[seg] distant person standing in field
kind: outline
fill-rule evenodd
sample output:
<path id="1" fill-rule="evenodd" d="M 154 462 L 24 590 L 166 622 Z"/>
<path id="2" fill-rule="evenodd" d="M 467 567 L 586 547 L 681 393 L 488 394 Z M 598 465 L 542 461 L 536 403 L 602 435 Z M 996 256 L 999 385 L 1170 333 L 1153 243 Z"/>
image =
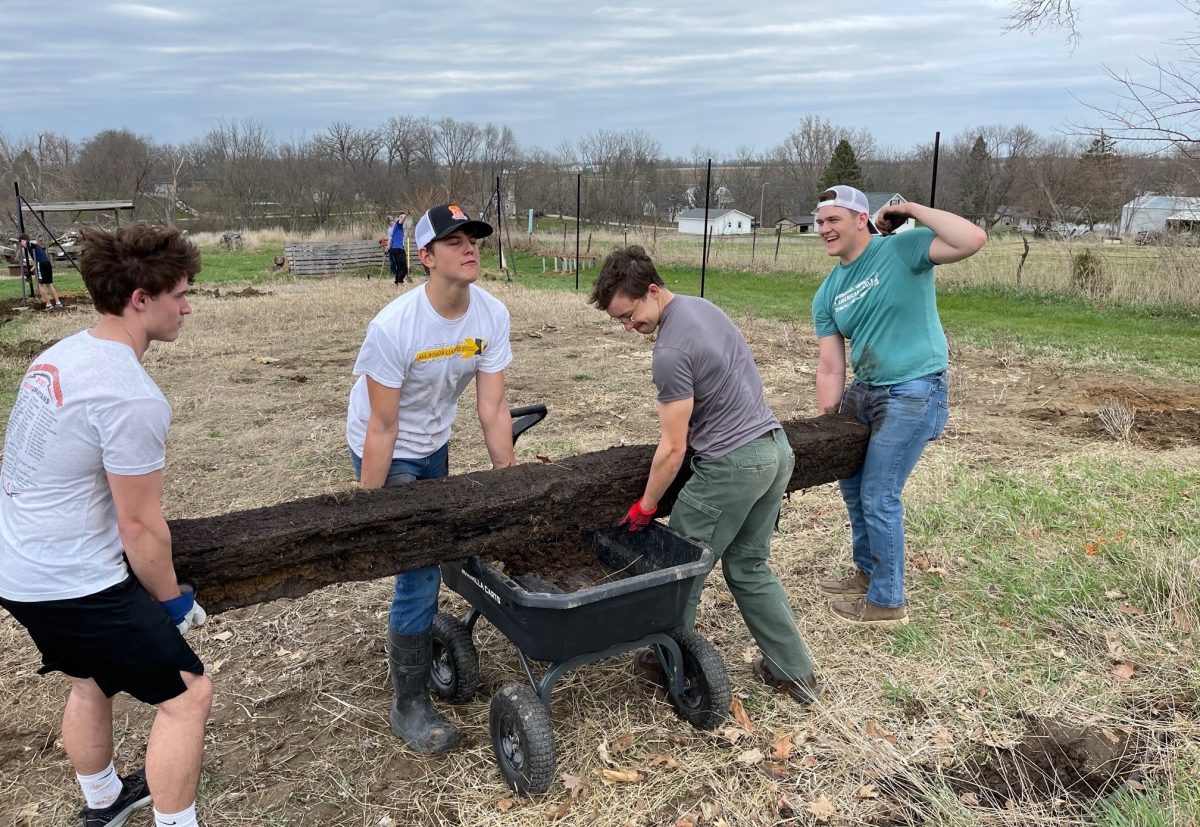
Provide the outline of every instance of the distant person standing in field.
<path id="1" fill-rule="evenodd" d="M 726 314 L 706 299 L 676 295 L 666 288 L 644 248 L 633 246 L 614 251 L 605 259 L 588 300 L 631 331 L 657 336 L 652 359 L 652 377 L 657 390 L 660 437 L 644 490 L 619 522 L 633 532 L 645 529 L 682 466 L 688 447 L 694 449 L 693 473 L 680 492 L 670 515 L 670 528 L 709 547 L 721 562 L 724 577 L 745 621 L 762 653 L 752 664 L 756 677 L 802 703 L 811 703 L 820 692 L 808 650 L 796 626 L 786 592 L 769 566 L 770 544 L 784 494 L 794 466 L 794 453 L 780 423 L 766 404 L 760 375 L 744 337 Z M 692 631 L 704 581 L 698 581 L 690 594 L 679 626 L 685 631 Z M 639 672 L 653 673 L 658 667 L 654 654 L 644 649 L 634 663 Z"/>
<path id="2" fill-rule="evenodd" d="M 45 309 L 62 308 L 62 304 L 53 283 L 53 265 L 43 240 L 40 236 L 38 240 L 30 243 L 30 249 L 34 260 L 40 297 L 45 304 Z"/>
<path id="3" fill-rule="evenodd" d="M 457 205 L 447 204 L 429 209 L 418 222 L 414 233 L 420 259 L 429 274 L 427 282 L 390 302 L 370 323 L 353 371 L 358 378 L 350 394 L 346 433 L 355 471 L 364 489 L 387 487 L 448 476 L 448 443 L 460 396 L 473 379 L 476 385 L 477 412 L 494 469 L 515 465 L 511 418 L 506 398 L 505 369 L 511 361 L 509 312 L 502 303 L 474 284 L 479 276 L 478 240 L 493 233 L 490 224 L 469 218 Z M 457 745 L 457 730 L 431 706 L 428 684 L 431 665 L 432 627 L 441 579 L 438 566 L 397 574 L 389 616 L 387 652 L 395 696 L 389 716 L 391 731 L 416 752 L 439 754 Z"/>
<path id="4" fill-rule="evenodd" d="M 191 310 L 187 296 L 201 264 L 200 252 L 176 230 L 135 223 L 113 232 L 86 230 L 81 275 L 100 315 L 94 327 L 60 340 L 37 357 L 21 381 L 7 427 L 0 481 L 0 604 L 25 628 L 42 655 L 40 674 L 61 670 L 70 680 L 60 739 L 87 802 L 80 816 L 83 827 L 123 826 L 133 811 L 153 801 L 157 827 L 196 827 L 195 802 L 213 683 L 183 635 L 206 620 L 189 587 L 178 582 L 172 561 L 171 535 L 162 510 L 162 478 L 172 409 L 140 362 L 152 341 L 174 342 Z M 113 762 L 113 695 L 121 691 L 157 708 L 146 748 L 146 769 L 119 776 Z"/>
<path id="5" fill-rule="evenodd" d="M 408 274 L 408 262 L 405 241 L 405 224 L 407 217 L 407 213 L 401 212 L 394 219 L 388 232 L 388 254 L 390 269 L 396 285 L 404 282 Z"/>
<path id="6" fill-rule="evenodd" d="M 860 471 L 839 483 L 851 524 L 854 569 L 846 578 L 821 580 L 821 590 L 850 598 L 830 604 L 834 617 L 854 625 L 898 626 L 908 623 L 904 589 L 905 539 L 901 493 L 926 444 L 942 435 L 948 416 L 948 347 L 936 306 L 934 265 L 960 261 L 979 251 L 987 241 L 986 232 L 963 217 L 910 202 L 885 207 L 878 216 L 883 236 L 872 235 L 867 197 L 855 188 L 838 184 L 820 195 L 816 211 L 817 230 L 829 255 L 840 259 L 815 294 L 811 310 L 820 348 L 816 384 L 819 413 L 849 413 L 872 430 Z M 846 340 L 850 340 L 854 381 L 846 388 Z M 888 234 L 912 217 L 923 227 L 892 235 Z"/>

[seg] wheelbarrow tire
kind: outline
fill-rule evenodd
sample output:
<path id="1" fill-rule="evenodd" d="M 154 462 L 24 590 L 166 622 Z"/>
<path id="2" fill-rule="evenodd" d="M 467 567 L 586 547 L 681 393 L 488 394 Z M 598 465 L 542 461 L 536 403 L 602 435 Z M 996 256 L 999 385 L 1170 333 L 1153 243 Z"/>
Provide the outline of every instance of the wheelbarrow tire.
<path id="1" fill-rule="evenodd" d="M 520 794 L 538 795 L 546 792 L 553 782 L 555 767 L 554 743 L 549 711 L 531 687 L 523 684 L 511 683 L 504 685 L 493 695 L 490 706 L 490 732 L 495 756 L 502 775 L 510 788 Z"/>
<path id="2" fill-rule="evenodd" d="M 434 615 L 432 627 L 432 638 L 431 667 L 429 681 L 430 688 L 437 696 L 452 704 L 460 704 L 471 700 L 476 694 L 480 685 L 480 672 L 479 657 L 469 629 L 462 621 L 451 615 L 440 612 Z"/>
<path id="3" fill-rule="evenodd" d="M 697 729 L 706 730 L 714 729 L 726 720 L 732 700 L 731 687 L 722 657 L 713 645 L 701 635 L 693 631 L 674 635 L 682 653 L 684 689 L 681 697 L 671 696 L 671 702 L 679 716 Z"/>

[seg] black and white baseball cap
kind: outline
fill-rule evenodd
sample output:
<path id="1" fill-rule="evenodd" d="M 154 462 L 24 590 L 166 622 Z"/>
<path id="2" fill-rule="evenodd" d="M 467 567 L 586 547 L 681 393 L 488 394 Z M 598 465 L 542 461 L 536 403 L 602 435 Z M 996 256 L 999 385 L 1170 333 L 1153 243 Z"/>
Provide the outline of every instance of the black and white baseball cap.
<path id="1" fill-rule="evenodd" d="M 475 239 L 481 239 L 490 236 L 493 232 L 493 227 L 488 223 L 470 218 L 457 204 L 444 204 L 432 208 L 422 215 L 416 225 L 414 236 L 418 249 L 423 249 L 431 243 L 459 230 L 464 230 Z"/>

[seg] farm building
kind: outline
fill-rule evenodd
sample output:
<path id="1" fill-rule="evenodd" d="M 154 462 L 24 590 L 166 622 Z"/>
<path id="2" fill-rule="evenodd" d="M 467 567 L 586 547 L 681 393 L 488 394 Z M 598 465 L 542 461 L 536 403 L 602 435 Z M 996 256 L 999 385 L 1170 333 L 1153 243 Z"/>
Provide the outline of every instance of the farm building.
<path id="1" fill-rule="evenodd" d="M 1145 194 L 1134 199 L 1123 206 L 1121 211 L 1120 230 L 1122 235 L 1135 235 L 1141 232 L 1188 231 L 1200 229 L 1200 197 L 1158 195 L 1154 194 Z"/>
<path id="2" fill-rule="evenodd" d="M 785 232 L 811 233 L 815 231 L 815 214 L 811 213 L 805 214 L 800 214 L 787 216 L 778 220 L 775 225 L 779 229 Z"/>
<path id="3" fill-rule="evenodd" d="M 708 224 L 707 233 L 713 235 L 727 235 L 750 234 L 752 230 L 753 216 L 735 209 L 710 209 L 708 213 Z M 704 216 L 705 212 L 703 208 L 693 208 L 680 213 L 675 217 L 679 234 L 705 235 L 706 231 L 704 225 Z"/>

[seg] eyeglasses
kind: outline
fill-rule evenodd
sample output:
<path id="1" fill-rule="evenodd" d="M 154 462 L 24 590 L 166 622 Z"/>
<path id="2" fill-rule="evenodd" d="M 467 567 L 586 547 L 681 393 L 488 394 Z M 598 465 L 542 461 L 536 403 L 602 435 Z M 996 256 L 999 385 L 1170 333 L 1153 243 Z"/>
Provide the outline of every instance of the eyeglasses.
<path id="1" fill-rule="evenodd" d="M 627 313 L 620 316 L 614 317 L 617 321 L 624 325 L 633 323 L 633 315 L 637 308 L 645 301 L 648 296 L 648 294 L 634 301 L 634 307 Z"/>

